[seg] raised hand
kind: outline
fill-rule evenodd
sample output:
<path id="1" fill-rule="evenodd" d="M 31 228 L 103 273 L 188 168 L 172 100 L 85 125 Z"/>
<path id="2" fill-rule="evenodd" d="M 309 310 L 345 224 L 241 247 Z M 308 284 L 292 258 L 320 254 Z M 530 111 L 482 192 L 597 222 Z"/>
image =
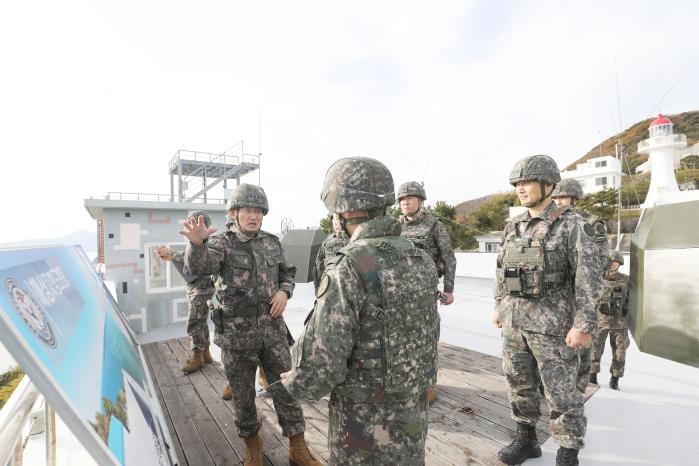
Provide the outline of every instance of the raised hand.
<path id="1" fill-rule="evenodd" d="M 191 217 L 183 223 L 184 229 L 178 232 L 180 234 L 188 238 L 191 243 L 195 245 L 201 246 L 210 235 L 217 231 L 216 227 L 207 228 L 205 224 L 203 216 L 199 216 L 197 219 Z"/>

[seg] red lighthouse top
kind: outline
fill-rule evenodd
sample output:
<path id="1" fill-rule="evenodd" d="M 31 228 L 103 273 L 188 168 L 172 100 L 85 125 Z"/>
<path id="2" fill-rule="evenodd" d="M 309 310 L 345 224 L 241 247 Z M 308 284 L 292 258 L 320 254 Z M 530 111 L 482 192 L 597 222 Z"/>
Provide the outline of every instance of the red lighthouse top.
<path id="1" fill-rule="evenodd" d="M 650 127 L 651 127 L 659 125 L 672 124 L 671 120 L 664 116 L 660 113 L 657 118 L 653 121 L 651 122 Z"/>

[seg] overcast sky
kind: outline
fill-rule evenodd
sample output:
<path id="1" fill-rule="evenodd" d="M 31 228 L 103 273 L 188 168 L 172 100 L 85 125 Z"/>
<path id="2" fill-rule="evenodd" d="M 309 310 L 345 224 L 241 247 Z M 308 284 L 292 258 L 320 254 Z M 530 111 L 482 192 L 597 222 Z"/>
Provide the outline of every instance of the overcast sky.
<path id="1" fill-rule="evenodd" d="M 109 191 L 169 193 L 168 162 L 179 148 L 220 153 L 242 139 L 247 152 L 258 152 L 258 114 L 261 122 L 262 182 L 272 206 L 263 228 L 278 232 L 281 217 L 290 217 L 298 228 L 316 224 L 325 212 L 318 195 L 327 166 L 340 156 L 361 155 L 380 159 L 391 169 L 396 183 L 424 179 L 429 201 L 443 200 L 452 204 L 508 188 L 507 175 L 515 160 L 527 155 L 546 152 L 565 166 L 618 130 L 616 72 L 619 78 L 621 121 L 624 128 L 659 111 L 670 113 L 699 109 L 699 62 L 694 63 L 656 109 L 655 105 L 699 54 L 698 2 L 565 2 L 439 1 L 265 2 L 203 1 L 136 1 L 103 2 L 87 1 L 3 2 L 0 8 L 0 125 L 2 160 L 1 198 L 8 221 L 0 231 L 0 242 L 58 236 L 80 229 L 95 230 L 94 222 L 83 207 L 83 198 L 103 196 Z M 242 180 L 258 183 L 256 173 Z"/>

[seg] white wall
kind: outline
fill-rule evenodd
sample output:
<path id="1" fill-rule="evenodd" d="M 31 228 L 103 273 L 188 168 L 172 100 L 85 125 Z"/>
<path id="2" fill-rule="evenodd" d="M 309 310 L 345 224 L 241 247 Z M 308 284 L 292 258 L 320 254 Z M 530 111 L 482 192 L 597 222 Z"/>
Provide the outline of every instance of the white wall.
<path id="1" fill-rule="evenodd" d="M 497 253 L 467 252 L 455 252 L 457 263 L 456 272 L 456 276 L 494 279 L 495 275 Z"/>

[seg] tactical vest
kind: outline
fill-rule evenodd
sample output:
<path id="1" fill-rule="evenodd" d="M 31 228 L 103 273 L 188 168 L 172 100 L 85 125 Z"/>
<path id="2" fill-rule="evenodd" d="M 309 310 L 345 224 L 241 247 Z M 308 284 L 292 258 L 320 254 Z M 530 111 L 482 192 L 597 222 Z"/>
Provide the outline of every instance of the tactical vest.
<path id="1" fill-rule="evenodd" d="M 443 275 L 444 265 L 441 261 L 440 252 L 437 246 L 436 241 L 433 237 L 433 230 L 436 224 L 439 220 L 431 215 L 423 212 L 423 216 L 420 220 L 421 223 L 407 228 L 404 227 L 401 233 L 402 236 L 412 241 L 418 248 L 422 249 L 428 253 L 437 267 L 439 276 Z"/>
<path id="2" fill-rule="evenodd" d="M 599 309 L 601 313 L 610 316 L 622 317 L 625 313 L 624 311 L 625 297 L 624 288 L 621 284 L 608 289 L 606 295 L 603 299 Z"/>
<path id="3" fill-rule="evenodd" d="M 336 388 L 337 392 L 360 401 L 383 401 L 407 399 L 420 393 L 436 382 L 437 368 L 437 344 L 439 337 L 439 318 L 436 299 L 438 281 L 434 265 L 427 255 L 403 238 L 394 236 L 364 239 L 350 244 L 338 253 L 345 256 L 356 265 L 356 269 L 361 275 L 367 295 L 366 301 L 359 313 L 359 327 L 353 336 L 354 344 L 351 354 L 347 361 L 348 373 L 346 380 Z"/>
<path id="4" fill-rule="evenodd" d="M 513 226 L 517 237 L 506 239 L 502 261 L 502 268 L 497 277 L 503 284 L 509 294 L 522 297 L 533 298 L 542 296 L 548 291 L 561 289 L 566 287 L 570 280 L 567 268 L 564 261 L 551 261 L 546 247 L 551 229 L 569 207 L 556 209 L 544 220 L 546 231 L 543 238 L 535 239 L 521 234 L 518 223 Z"/>

